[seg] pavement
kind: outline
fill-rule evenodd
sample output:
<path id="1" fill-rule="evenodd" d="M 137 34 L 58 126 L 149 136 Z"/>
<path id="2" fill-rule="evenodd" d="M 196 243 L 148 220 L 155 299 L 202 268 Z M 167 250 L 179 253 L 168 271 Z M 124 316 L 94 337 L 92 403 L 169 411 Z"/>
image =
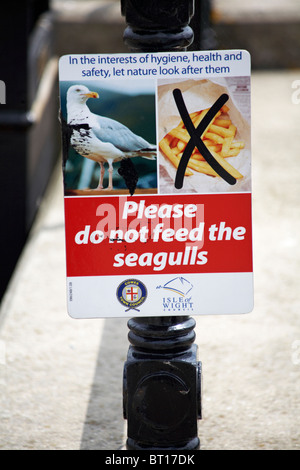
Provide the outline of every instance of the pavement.
<path id="1" fill-rule="evenodd" d="M 198 316 L 196 329 L 199 357 L 203 365 L 203 419 L 198 423 L 202 450 L 300 450 L 300 322 L 299 313 L 300 231 L 299 140 L 300 108 L 293 84 L 299 77 L 299 70 L 275 72 L 254 72 L 252 79 L 253 211 L 254 241 L 255 307 L 251 314 L 229 316 Z M 61 169 L 57 166 L 25 249 L 1 306 L 0 317 L 0 449 L 19 450 L 113 450 L 122 448 L 126 439 L 126 425 L 122 413 L 122 371 L 128 348 L 126 319 L 73 320 L 67 315 L 66 306 L 63 195 Z"/>

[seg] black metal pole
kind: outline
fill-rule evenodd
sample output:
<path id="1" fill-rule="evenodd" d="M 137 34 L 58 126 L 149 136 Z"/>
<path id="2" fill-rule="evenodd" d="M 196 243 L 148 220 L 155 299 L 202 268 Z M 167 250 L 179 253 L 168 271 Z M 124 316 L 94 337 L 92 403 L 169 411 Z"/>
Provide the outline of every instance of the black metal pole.
<path id="1" fill-rule="evenodd" d="M 124 369 L 124 417 L 127 421 L 127 449 L 140 450 L 146 449 L 175 450 L 191 450 L 198 449 L 200 445 L 197 422 L 201 417 L 201 364 L 197 359 L 197 347 L 194 343 L 195 339 L 195 320 L 187 316 L 164 317 L 158 312 L 156 317 L 134 318 L 128 321 L 130 346 Z M 194 12 L 194 0 L 121 0 L 123 14 L 128 25 L 124 33 L 124 41 L 132 52 L 148 52 L 181 51 L 186 50 L 193 40 L 193 32 L 189 25 Z"/>
<path id="2" fill-rule="evenodd" d="M 189 49 L 197 51 L 198 50 L 212 50 L 217 48 L 217 42 L 216 35 L 212 27 L 212 9 L 211 0 L 195 0 L 195 9 L 194 14 L 191 20 L 190 25 L 193 30 L 194 34 L 194 40 Z"/>

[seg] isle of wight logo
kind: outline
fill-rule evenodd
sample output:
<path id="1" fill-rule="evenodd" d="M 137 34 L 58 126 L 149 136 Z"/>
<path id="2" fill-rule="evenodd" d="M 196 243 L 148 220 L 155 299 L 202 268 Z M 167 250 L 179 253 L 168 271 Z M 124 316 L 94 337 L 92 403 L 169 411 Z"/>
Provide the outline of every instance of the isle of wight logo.
<path id="1" fill-rule="evenodd" d="M 186 279 L 182 277 L 176 277 L 163 285 L 157 286 L 157 289 L 162 289 L 171 293 L 163 297 L 162 301 L 163 305 L 163 310 L 167 312 L 184 312 L 193 311 L 193 306 L 192 297 L 189 295 L 194 286 Z"/>

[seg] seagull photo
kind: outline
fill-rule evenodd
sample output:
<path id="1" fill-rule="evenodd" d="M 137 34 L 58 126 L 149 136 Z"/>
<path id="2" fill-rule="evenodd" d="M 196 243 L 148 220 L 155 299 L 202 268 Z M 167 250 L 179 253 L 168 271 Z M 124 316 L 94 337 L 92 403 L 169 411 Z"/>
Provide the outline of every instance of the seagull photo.
<path id="1" fill-rule="evenodd" d="M 68 87 L 65 94 L 65 123 L 62 127 L 63 133 L 67 133 L 68 146 L 67 151 L 71 148 L 75 150 L 76 154 L 100 165 L 99 178 L 96 186 L 92 189 L 99 192 L 113 192 L 115 188 L 114 181 L 123 177 L 125 184 L 132 194 L 139 179 L 139 174 L 131 160 L 140 157 L 153 162 L 156 170 L 156 157 L 157 153 L 156 144 L 152 144 L 148 140 L 117 120 L 100 114 L 101 110 L 102 99 L 106 91 L 101 89 L 99 84 L 96 90 L 79 83 Z M 127 111 L 128 117 L 135 112 L 134 103 L 138 101 L 129 95 Z M 115 162 L 121 162 L 118 166 L 118 171 L 114 171 Z M 104 186 L 104 176 L 107 170 L 108 177 Z M 134 188 L 130 189 L 130 178 Z M 97 101 L 97 108 L 94 103 L 92 111 L 92 104 Z M 124 95 L 117 93 L 117 97 Z M 94 112 L 95 106 L 98 112 Z M 87 188 L 90 192 L 92 187 Z M 104 100 L 107 108 L 107 101 Z M 132 101 L 132 108 L 129 106 Z M 64 159 L 68 158 L 67 154 Z"/>

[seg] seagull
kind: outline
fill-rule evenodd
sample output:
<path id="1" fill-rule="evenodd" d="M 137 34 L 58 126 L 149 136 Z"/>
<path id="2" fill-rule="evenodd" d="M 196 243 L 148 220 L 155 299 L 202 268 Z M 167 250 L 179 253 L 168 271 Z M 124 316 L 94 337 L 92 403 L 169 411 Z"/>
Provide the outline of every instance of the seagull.
<path id="1" fill-rule="evenodd" d="M 99 183 L 96 189 L 103 189 L 103 179 L 105 172 L 104 162 L 108 163 L 109 180 L 108 187 L 105 189 L 109 191 L 113 190 L 113 162 L 120 161 L 124 159 L 136 157 L 141 157 L 155 160 L 156 156 L 156 147 L 148 142 L 143 138 L 133 133 L 129 128 L 115 120 L 91 112 L 87 104 L 87 100 L 91 98 L 95 99 L 99 98 L 99 94 L 83 85 L 72 85 L 67 92 L 67 124 L 72 130 L 70 141 L 71 146 L 82 156 L 92 160 L 100 164 L 100 174 Z"/>

